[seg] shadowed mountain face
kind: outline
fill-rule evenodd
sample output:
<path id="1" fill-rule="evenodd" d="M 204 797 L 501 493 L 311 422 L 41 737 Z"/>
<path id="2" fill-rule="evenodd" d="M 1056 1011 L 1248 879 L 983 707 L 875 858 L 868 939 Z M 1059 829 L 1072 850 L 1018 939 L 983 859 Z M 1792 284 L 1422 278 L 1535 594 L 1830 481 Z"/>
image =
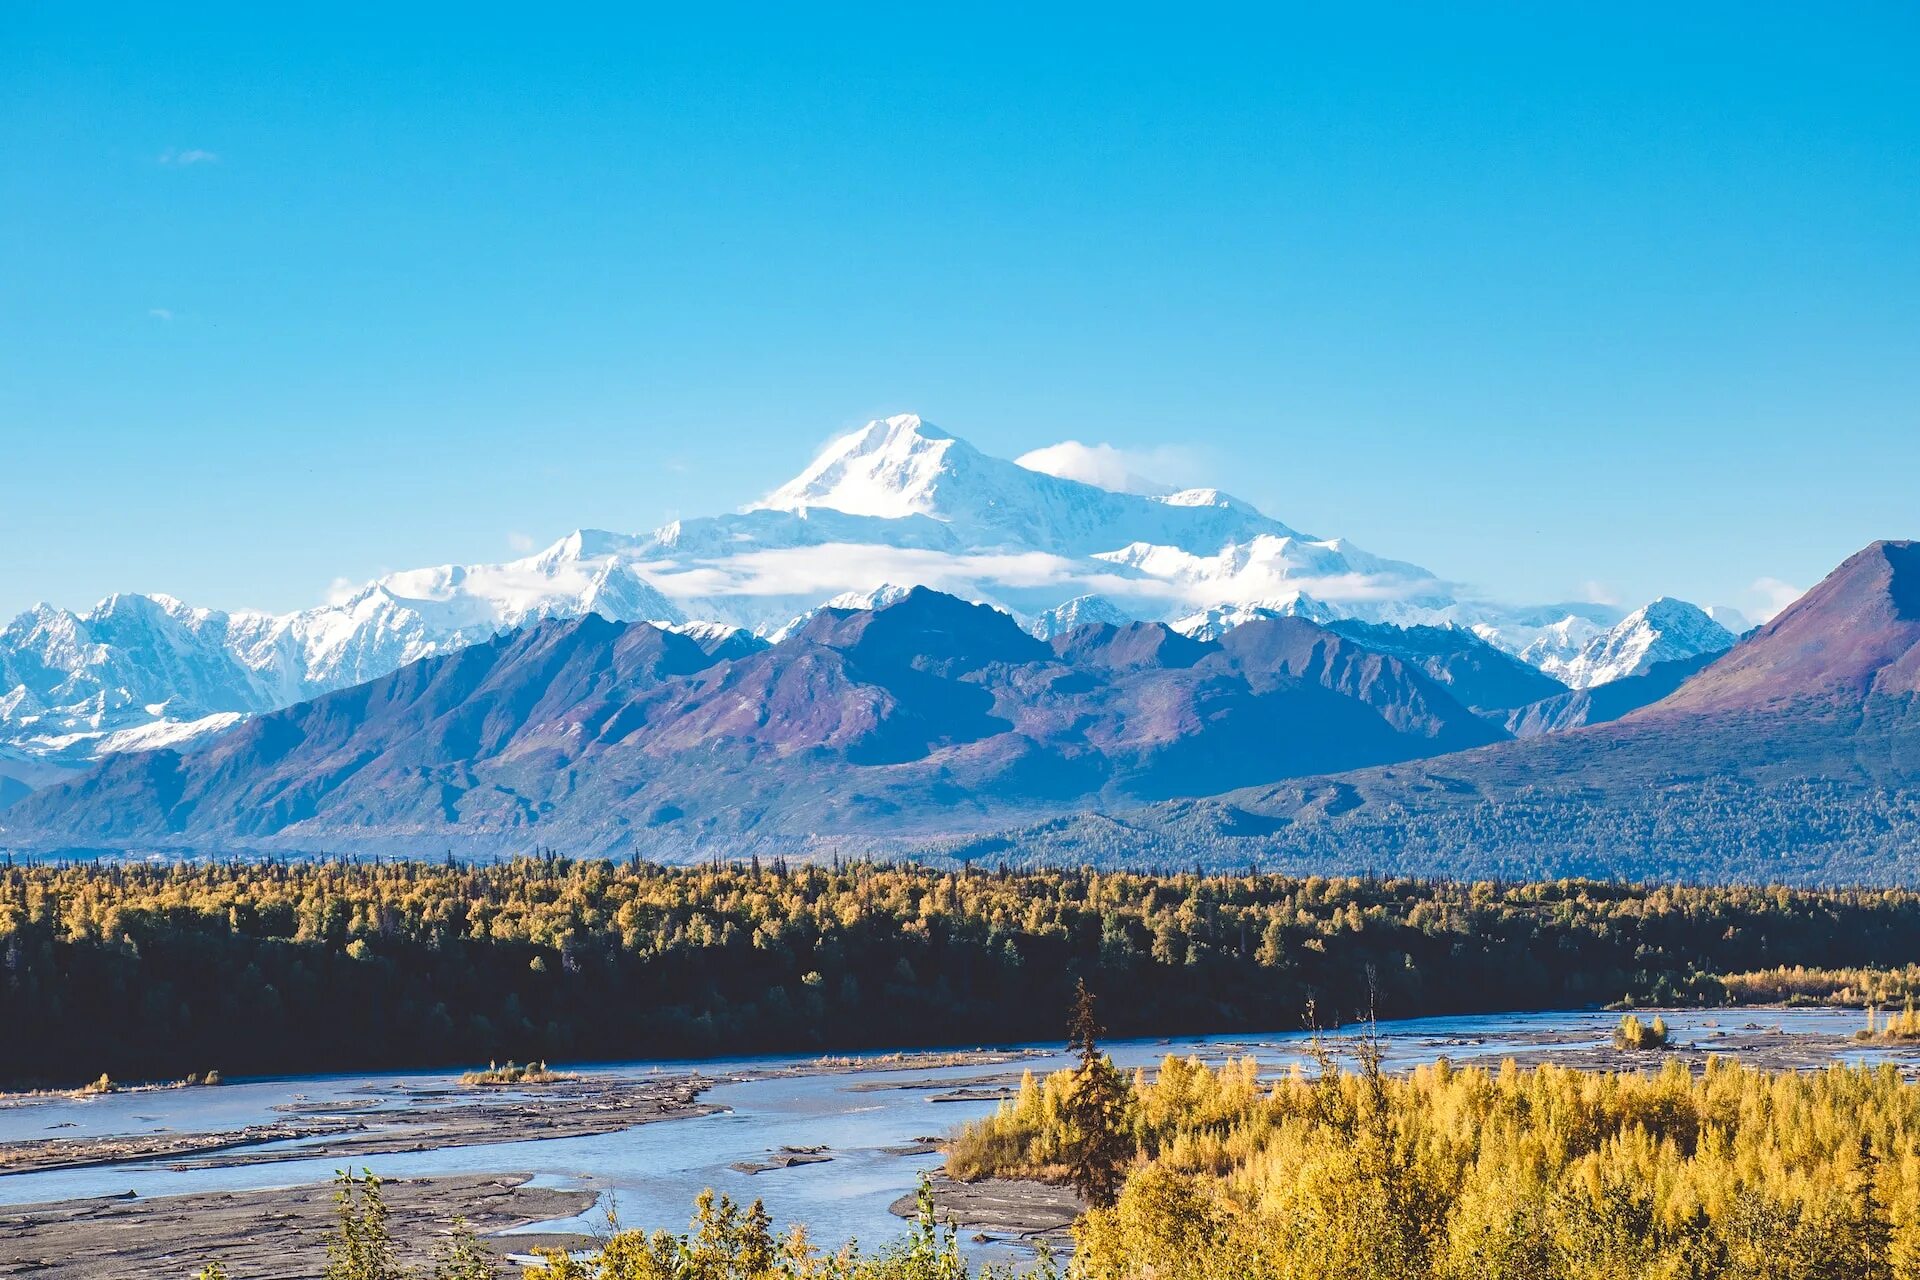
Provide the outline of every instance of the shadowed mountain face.
<path id="1" fill-rule="evenodd" d="M 1879 883 L 1911 883 L 1920 878 L 1920 543 L 1876 543 L 1849 559 L 1793 606 L 1697 673 L 1657 667 L 1639 680 L 1678 683 L 1669 694 L 1611 723 L 1512 741 L 1453 755 L 1279 783 L 1107 817 L 1078 820 L 973 847 L 1016 852 L 1033 860 L 1081 860 L 1097 849 L 1108 861 L 1165 862 L 1479 876 L 1621 875 L 1638 878 Z M 1608 697 L 1633 701 L 1655 686 L 1601 687 L 1517 711 L 1509 726 L 1526 733 L 1526 715 L 1605 714 Z"/>
<path id="2" fill-rule="evenodd" d="M 1508 711 L 1569 692 L 1566 684 L 1486 642 L 1469 630 L 1453 627 L 1421 626 L 1401 627 L 1343 618 L 1327 623 L 1328 628 L 1380 653 L 1389 654 L 1415 666 L 1441 683 L 1463 704 L 1481 711 Z"/>
<path id="3" fill-rule="evenodd" d="M 1588 688 L 1566 691 L 1508 711 L 1499 720 L 1516 738 L 1525 738 L 1614 721 L 1667 697 L 1689 679 L 1715 661 L 1719 655 L 1709 653 L 1653 664 L 1646 672 Z"/>
<path id="4" fill-rule="evenodd" d="M 86 777 L 27 797 L 5 812 L 0 842 L 18 846 L 512 851 L 539 842 L 583 852 L 638 850 L 662 855 L 972 831 L 991 825 L 1182 796 L 1478 746 L 1502 737 L 1420 669 L 1298 618 L 1246 624 L 1217 642 L 1194 641 L 1159 624 L 1089 625 L 1042 643 L 1002 613 L 921 588 L 881 610 L 823 610 L 771 648 L 727 647 L 659 627 L 586 618 L 545 623 L 253 720 L 190 756 L 166 750 L 114 758 Z"/>

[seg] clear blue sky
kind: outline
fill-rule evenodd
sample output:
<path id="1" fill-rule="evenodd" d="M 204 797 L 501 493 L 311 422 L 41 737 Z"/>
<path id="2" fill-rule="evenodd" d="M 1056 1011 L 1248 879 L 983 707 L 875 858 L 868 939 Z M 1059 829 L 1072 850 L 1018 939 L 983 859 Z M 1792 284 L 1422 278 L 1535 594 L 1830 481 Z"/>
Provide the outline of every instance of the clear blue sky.
<path id="1" fill-rule="evenodd" d="M 1007 456 L 1064 438 L 1186 450 L 1191 470 L 1290 521 L 1524 601 L 1579 596 L 1591 583 L 1631 604 L 1660 592 L 1744 605 L 1762 576 L 1804 585 L 1870 538 L 1920 535 L 1920 12 L 1910 5 L 1495 5 L 1076 12 L 720 9 L 406 11 L 19 4 L 0 15 L 0 615 L 43 598 L 77 608 L 114 589 L 164 590 L 202 604 L 290 608 L 318 602 L 331 581 L 428 563 L 498 559 L 582 525 L 631 530 L 740 505 L 796 471 L 824 437 L 879 413 L 913 410 Z"/>

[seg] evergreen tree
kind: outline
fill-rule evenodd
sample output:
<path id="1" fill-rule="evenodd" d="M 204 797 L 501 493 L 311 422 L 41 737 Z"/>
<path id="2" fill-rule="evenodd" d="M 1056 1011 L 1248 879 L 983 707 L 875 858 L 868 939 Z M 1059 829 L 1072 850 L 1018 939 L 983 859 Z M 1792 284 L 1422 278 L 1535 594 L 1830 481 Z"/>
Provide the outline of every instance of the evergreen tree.
<path id="1" fill-rule="evenodd" d="M 1127 1080 L 1098 1048 L 1098 1037 L 1105 1033 L 1095 1014 L 1095 999 L 1082 980 L 1076 984 L 1075 1002 L 1069 1025 L 1069 1047 L 1081 1060 L 1073 1072 L 1065 1108 L 1067 1135 L 1065 1154 L 1071 1183 L 1095 1207 L 1108 1207 L 1114 1202 L 1134 1147 L 1128 1130 L 1131 1090 Z"/>

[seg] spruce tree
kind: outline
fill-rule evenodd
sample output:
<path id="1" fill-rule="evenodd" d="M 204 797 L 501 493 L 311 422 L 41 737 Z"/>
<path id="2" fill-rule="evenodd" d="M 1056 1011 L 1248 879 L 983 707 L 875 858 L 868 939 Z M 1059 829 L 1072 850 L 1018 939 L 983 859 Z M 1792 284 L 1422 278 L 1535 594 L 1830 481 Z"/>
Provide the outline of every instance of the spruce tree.
<path id="1" fill-rule="evenodd" d="M 1079 1058 L 1065 1106 L 1067 1163 L 1072 1184 L 1092 1206 L 1103 1208 L 1113 1205 L 1134 1147 L 1128 1124 L 1131 1101 L 1130 1084 L 1098 1047 L 1098 1037 L 1105 1033 L 1095 1015 L 1095 999 L 1082 980 L 1076 983 L 1075 1002 L 1069 1025 L 1069 1047 Z"/>

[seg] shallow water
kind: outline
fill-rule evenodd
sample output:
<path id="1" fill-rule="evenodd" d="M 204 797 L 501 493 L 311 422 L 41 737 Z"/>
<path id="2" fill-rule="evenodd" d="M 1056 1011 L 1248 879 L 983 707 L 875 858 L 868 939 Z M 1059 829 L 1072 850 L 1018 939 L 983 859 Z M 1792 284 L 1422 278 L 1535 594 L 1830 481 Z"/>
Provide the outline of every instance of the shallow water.
<path id="1" fill-rule="evenodd" d="M 1057 1044 L 1047 1056 L 1011 1064 L 771 1078 L 715 1086 L 704 1097 L 730 1110 L 713 1116 L 659 1122 L 609 1134 L 369 1156 L 362 1163 L 385 1178 L 469 1172 L 530 1171 L 544 1180 L 597 1190 L 602 1203 L 568 1226 L 597 1228 L 611 1207 L 624 1226 L 678 1226 L 686 1221 L 694 1195 L 709 1185 L 740 1200 L 762 1198 L 777 1225 L 804 1221 L 816 1242 L 888 1241 L 902 1229 L 887 1207 L 940 1159 L 886 1152 L 992 1111 L 992 1101 L 934 1102 L 932 1096 L 957 1084 L 1050 1070 L 1068 1061 Z M 451 1073 L 406 1073 L 241 1081 L 212 1088 L 109 1095 L 86 1100 L 48 1099 L 0 1109 L 0 1140 L 178 1131 L 214 1131 L 288 1118 L 273 1107 L 294 1102 L 376 1102 L 379 1109 L 446 1105 L 459 1080 Z M 303 1185 L 330 1179 L 338 1160 L 298 1160 L 177 1172 L 151 1162 L 0 1176 L 0 1205 L 136 1192 L 142 1196 Z M 1379 1024 L 1390 1068 L 1446 1057 L 1458 1062 L 1493 1058 L 1534 1047 L 1528 1038 L 1543 1032 L 1578 1033 L 1583 1043 L 1604 1044 L 1619 1016 L 1601 1012 L 1559 1012 L 1419 1019 Z M 1267 1071 L 1282 1071 L 1303 1059 L 1303 1034 L 1118 1041 L 1106 1046 L 1120 1066 L 1151 1065 L 1170 1053 L 1216 1062 L 1252 1053 Z M 1753 1024 L 1801 1033 L 1849 1034 L 1862 1024 L 1855 1010 L 1724 1010 L 1665 1014 L 1678 1039 L 1698 1040 Z M 697 1071 L 712 1075 L 812 1063 L 811 1057 L 593 1065 L 577 1071 L 620 1076 Z M 729 1168 L 784 1146 L 829 1147 L 832 1161 L 748 1175 Z M 1848 1058 L 1872 1062 L 1885 1054 L 1865 1047 Z M 923 1086 L 884 1090 L 889 1083 Z"/>

